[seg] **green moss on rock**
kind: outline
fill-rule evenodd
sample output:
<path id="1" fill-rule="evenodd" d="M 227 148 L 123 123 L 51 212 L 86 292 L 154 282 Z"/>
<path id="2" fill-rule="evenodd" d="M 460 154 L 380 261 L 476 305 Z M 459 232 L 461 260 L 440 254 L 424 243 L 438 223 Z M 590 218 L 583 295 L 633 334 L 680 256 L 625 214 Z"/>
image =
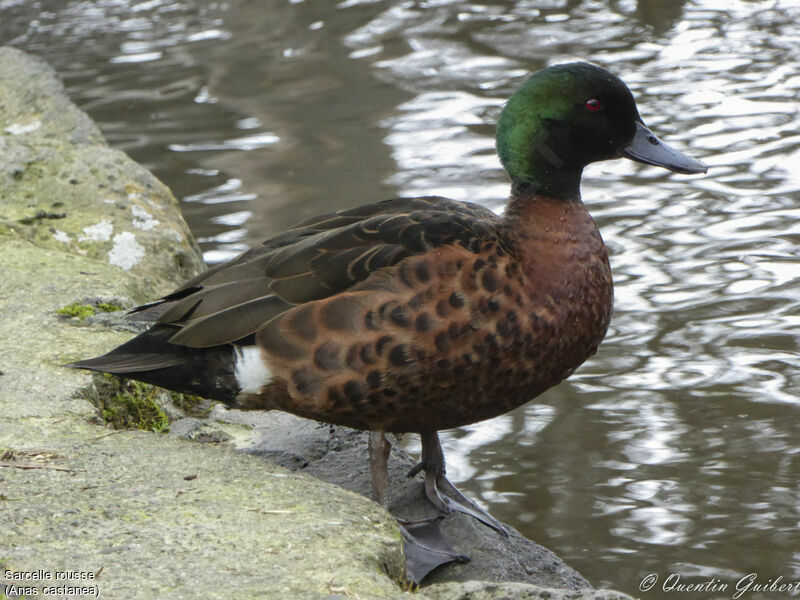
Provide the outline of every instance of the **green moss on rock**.
<path id="1" fill-rule="evenodd" d="M 195 395 L 186 394 L 175 392 L 169 392 L 173 405 L 178 409 L 184 412 L 187 416 L 198 417 L 206 417 L 212 408 L 214 403 Z"/>
<path id="2" fill-rule="evenodd" d="M 137 381 L 124 379 L 108 374 L 98 374 L 95 379 L 96 395 L 93 400 L 99 411 L 102 421 L 116 429 L 135 429 L 160 433 L 167 433 L 172 422 L 187 416 L 204 417 L 210 412 L 213 403 L 196 396 L 169 391 L 155 386 Z"/>
<path id="3" fill-rule="evenodd" d="M 80 321 L 95 314 L 95 308 L 91 305 L 86 304 L 72 303 L 56 310 L 56 314 L 57 314 L 71 318 L 78 318 Z"/>
<path id="4" fill-rule="evenodd" d="M 56 314 L 71 318 L 77 318 L 82 321 L 82 320 L 99 312 L 116 312 L 124 309 L 124 306 L 109 302 L 99 302 L 92 304 L 88 304 L 73 303 L 56 310 Z"/>
<path id="5" fill-rule="evenodd" d="M 115 303 L 105 302 L 99 302 L 95 305 L 97 309 L 102 312 L 114 312 L 124 310 L 125 307 Z"/>
<path id="6" fill-rule="evenodd" d="M 170 421 L 166 413 L 159 403 L 159 396 L 165 392 L 154 386 L 131 380 L 124 380 L 108 375 L 103 375 L 101 379 L 103 383 L 98 386 L 99 409 L 105 422 L 117 429 L 137 429 L 161 433 L 168 432 Z"/>

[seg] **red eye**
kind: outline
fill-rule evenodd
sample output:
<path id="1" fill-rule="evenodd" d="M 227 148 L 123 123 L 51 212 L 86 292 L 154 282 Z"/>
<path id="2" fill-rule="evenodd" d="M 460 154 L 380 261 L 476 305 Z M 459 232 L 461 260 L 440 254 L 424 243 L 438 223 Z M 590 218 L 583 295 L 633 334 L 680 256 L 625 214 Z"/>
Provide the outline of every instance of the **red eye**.
<path id="1" fill-rule="evenodd" d="M 588 99 L 585 104 L 586 109 L 590 112 L 598 112 L 603 108 L 603 104 L 599 100 L 595 99 Z"/>

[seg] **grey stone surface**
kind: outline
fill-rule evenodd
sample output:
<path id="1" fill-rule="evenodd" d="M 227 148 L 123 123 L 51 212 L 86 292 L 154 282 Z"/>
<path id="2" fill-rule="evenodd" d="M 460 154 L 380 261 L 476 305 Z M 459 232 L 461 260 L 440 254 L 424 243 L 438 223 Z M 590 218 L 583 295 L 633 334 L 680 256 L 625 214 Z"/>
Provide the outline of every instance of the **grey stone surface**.
<path id="1" fill-rule="evenodd" d="M 594 590 L 590 589 L 574 590 L 555 589 L 510 582 L 502 583 L 490 583 L 473 581 L 443 585 L 437 584 L 426 588 L 426 595 L 431 600 L 631 600 L 630 596 L 612 590 Z"/>
<path id="2" fill-rule="evenodd" d="M 31 242 L 37 246 L 93 258 L 137 275 L 155 290 L 164 289 L 159 280 L 185 279 L 204 266 L 196 244 L 179 212 L 177 201 L 167 187 L 145 169 L 120 152 L 108 148 L 95 124 L 67 99 L 57 76 L 44 62 L 13 49 L 5 48 L 0 53 L 0 157 L 0 227 L 6 233 Z"/>
<path id="3" fill-rule="evenodd" d="M 306 473 L 367 497 L 371 496 L 371 483 L 368 462 L 367 433 L 319 423 L 282 413 L 248 412 L 226 409 L 219 404 L 204 421 L 190 420 L 216 429 L 242 452 L 262 457 L 286 467 Z M 426 584 L 470 580 L 526 582 L 540 586 L 573 590 L 592 587 L 587 581 L 550 551 L 526 538 L 508 526 L 510 535 L 507 539 L 462 513 L 453 513 L 442 520 L 442 531 L 458 551 L 468 555 L 473 560 L 466 564 L 453 563 L 439 568 L 426 579 Z M 390 460 L 390 470 L 392 499 L 390 510 L 397 517 L 411 519 L 435 516 L 436 511 L 424 496 L 421 474 L 410 480 L 406 475 L 415 462 L 395 441 Z"/>
<path id="4" fill-rule="evenodd" d="M 409 595 L 398 584 L 403 562 L 400 535 L 391 516 L 363 496 L 368 482 L 363 434 L 283 416 L 215 410 L 206 419 L 184 418 L 172 424 L 172 435 L 110 430 L 98 424 L 97 388 L 91 375 L 62 367 L 65 362 L 102 353 L 132 336 L 131 329 L 115 316 L 96 315 L 81 322 L 55 314 L 58 308 L 74 303 L 111 302 L 129 307 L 165 293 L 201 267 L 201 258 L 169 190 L 123 154 L 107 148 L 96 126 L 66 98 L 56 75 L 40 60 L 12 49 L 0 48 L 0 433 L 0 591 L 17 598 L 20 587 L 54 585 L 93 585 L 102 597 L 124 600 L 139 598 L 400 598 Z M 549 552 L 514 534 L 508 546 L 472 534 L 477 525 L 453 518 L 445 530 L 457 546 L 471 544 L 472 565 L 444 571 L 438 581 L 449 579 L 517 580 L 525 583 L 460 582 L 433 583 L 416 594 L 418 598 L 613 598 L 598 592 L 543 589 L 539 585 L 578 588 L 586 582 Z M 403 482 L 395 497 L 397 510 L 421 511 L 418 482 Z M 393 478 L 403 477 L 409 459 L 399 452 L 392 462 Z M 47 575 L 50 580 L 8 579 L 5 572 Z M 59 572 L 94 579 L 54 580 Z M 513 556 L 501 568 L 490 561 L 505 554 Z"/>

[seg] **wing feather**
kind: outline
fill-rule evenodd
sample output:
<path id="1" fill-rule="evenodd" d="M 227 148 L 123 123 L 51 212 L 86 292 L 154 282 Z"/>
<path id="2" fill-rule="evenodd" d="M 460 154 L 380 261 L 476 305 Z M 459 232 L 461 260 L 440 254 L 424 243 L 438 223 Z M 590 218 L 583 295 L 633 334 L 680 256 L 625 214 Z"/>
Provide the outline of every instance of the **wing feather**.
<path id="1" fill-rule="evenodd" d="M 389 200 L 312 218 L 291 228 L 228 262 L 214 267 L 192 279 L 160 301 L 138 308 L 142 315 L 180 328 L 170 339 L 171 343 L 193 347 L 206 347 L 230 343 L 250 335 L 271 319 L 294 306 L 331 296 L 374 278 L 377 285 L 383 276 L 375 276 L 410 256 L 423 253 L 443 245 L 459 245 L 476 252 L 482 243 L 498 239 L 496 215 L 484 207 L 437 197 Z"/>
<path id="2" fill-rule="evenodd" d="M 242 303 L 199 318 L 193 318 L 189 320 L 169 339 L 170 343 L 194 347 L 210 347 L 235 342 L 251 334 L 262 325 L 292 306 L 274 294 Z"/>

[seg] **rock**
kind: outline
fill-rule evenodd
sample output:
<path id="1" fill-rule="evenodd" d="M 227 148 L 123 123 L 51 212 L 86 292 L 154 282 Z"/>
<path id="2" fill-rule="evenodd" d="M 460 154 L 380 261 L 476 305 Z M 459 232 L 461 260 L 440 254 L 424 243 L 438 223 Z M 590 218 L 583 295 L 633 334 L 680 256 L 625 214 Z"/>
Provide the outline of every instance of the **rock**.
<path id="1" fill-rule="evenodd" d="M 220 443 L 229 441 L 231 439 L 229 435 L 217 428 L 209 425 L 197 418 L 187 417 L 176 421 L 171 424 L 169 434 L 170 436 L 207 443 Z"/>
<path id="2" fill-rule="evenodd" d="M 68 100 L 56 75 L 40 60 L 10 48 L 0 48 L 0 278 L 0 488 L 3 549 L 0 559 L 0 594 L 16 597 L 28 585 L 44 596 L 46 584 L 91 586 L 90 594 L 123 600 L 146 597 L 181 599 L 238 597 L 395 599 L 408 596 L 398 583 L 403 567 L 401 536 L 392 517 L 365 497 L 368 479 L 364 434 L 279 414 L 241 413 L 216 407 L 206 419 L 184 418 L 172 423 L 172 435 L 112 430 L 97 424 L 105 380 L 61 366 L 76 359 L 100 354 L 131 337 L 131 328 L 108 310 L 144 303 L 167 292 L 203 267 L 201 257 L 170 191 L 123 154 L 108 148 L 94 123 Z M 514 532 L 508 541 L 457 515 L 448 519 L 444 530 L 458 548 L 472 554 L 472 564 L 442 569 L 417 598 L 623 598 L 607 592 L 586 591 L 587 582 L 547 551 Z M 419 481 L 404 481 L 410 459 L 397 449 L 391 466 L 396 492 L 393 509 L 409 516 L 430 510 L 419 495 Z"/>
<path id="3" fill-rule="evenodd" d="M 631 600 L 630 596 L 615 591 L 586 589 L 574 590 L 556 589 L 509 582 L 501 583 L 489 583 L 474 581 L 468 581 L 459 583 L 444 585 L 438 584 L 426 588 L 426 596 L 431 600 Z"/>
<path id="4" fill-rule="evenodd" d="M 30 241 L 38 247 L 87 256 L 137 275 L 156 289 L 165 289 L 163 281 L 184 280 L 204 267 L 196 244 L 180 214 L 177 201 L 169 190 L 149 172 L 122 153 L 108 148 L 95 124 L 66 98 L 62 85 L 55 73 L 42 61 L 9 47 L 0 51 L 0 71 L 3 75 L 3 85 L 0 89 L 0 153 L 3 159 L 0 177 L 0 227 L 19 238 Z"/>
<path id="5" fill-rule="evenodd" d="M 239 451 L 266 458 L 285 467 L 301 471 L 367 497 L 371 496 L 371 482 L 368 461 L 368 434 L 346 428 L 318 423 L 283 413 L 247 412 L 226 409 L 218 405 L 208 417 L 207 425 L 222 428 Z M 468 555 L 473 560 L 466 564 L 453 563 L 439 568 L 426 579 L 426 584 L 470 580 L 527 582 L 538 586 L 576 590 L 592 587 L 587 581 L 550 551 L 529 540 L 508 525 L 509 537 L 505 538 L 462 513 L 453 513 L 444 519 L 441 528 L 456 550 Z M 435 511 L 423 494 L 421 474 L 409 480 L 407 473 L 416 462 L 394 441 L 390 465 L 392 501 L 389 512 L 400 518 L 414 519 L 436 515 Z"/>

